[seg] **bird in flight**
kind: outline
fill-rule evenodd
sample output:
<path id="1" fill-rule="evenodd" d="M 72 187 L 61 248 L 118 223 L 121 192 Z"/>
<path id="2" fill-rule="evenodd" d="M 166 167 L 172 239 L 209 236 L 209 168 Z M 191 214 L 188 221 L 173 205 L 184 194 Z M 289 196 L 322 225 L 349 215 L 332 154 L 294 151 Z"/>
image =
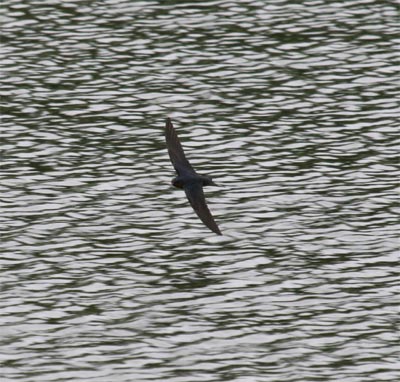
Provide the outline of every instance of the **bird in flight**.
<path id="1" fill-rule="evenodd" d="M 183 149 L 177 135 L 170 118 L 166 118 L 165 132 L 166 142 L 170 159 L 176 171 L 177 175 L 172 181 L 172 185 L 185 191 L 187 197 L 193 209 L 201 220 L 210 230 L 219 235 L 223 235 L 220 230 L 208 208 L 203 191 L 203 187 L 211 185 L 216 186 L 216 185 L 210 177 L 197 174 L 185 156 Z"/>

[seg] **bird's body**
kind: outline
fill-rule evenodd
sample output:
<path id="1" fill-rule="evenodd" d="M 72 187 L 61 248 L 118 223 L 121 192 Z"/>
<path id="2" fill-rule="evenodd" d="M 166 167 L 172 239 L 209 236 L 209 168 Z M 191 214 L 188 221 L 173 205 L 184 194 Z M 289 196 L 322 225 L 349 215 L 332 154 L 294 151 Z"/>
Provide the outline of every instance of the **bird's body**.
<path id="1" fill-rule="evenodd" d="M 210 185 L 215 185 L 211 180 L 209 177 L 196 175 L 195 176 L 191 175 L 183 175 L 175 177 L 172 181 L 172 184 L 174 187 L 184 189 L 185 186 L 189 184 L 197 184 L 202 187 Z"/>
<path id="2" fill-rule="evenodd" d="M 198 216 L 207 227 L 215 233 L 219 235 L 223 235 L 210 212 L 206 203 L 203 191 L 204 186 L 212 185 L 216 186 L 210 177 L 197 174 L 185 156 L 184 152 L 170 118 L 167 117 L 165 131 L 166 141 L 169 154 L 171 161 L 178 175 L 172 181 L 173 186 L 184 190 L 189 201 L 192 207 Z"/>

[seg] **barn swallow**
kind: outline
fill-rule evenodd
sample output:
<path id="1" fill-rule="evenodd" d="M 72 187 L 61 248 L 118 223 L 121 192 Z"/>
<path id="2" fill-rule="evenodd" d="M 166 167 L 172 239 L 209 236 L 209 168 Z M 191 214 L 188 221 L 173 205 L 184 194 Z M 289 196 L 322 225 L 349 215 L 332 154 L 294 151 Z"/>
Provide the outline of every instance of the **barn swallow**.
<path id="1" fill-rule="evenodd" d="M 178 176 L 172 180 L 172 185 L 185 191 L 187 197 L 193 209 L 201 220 L 210 230 L 219 235 L 223 235 L 222 234 L 208 208 L 203 191 L 203 187 L 211 185 L 216 187 L 216 185 L 210 177 L 197 174 L 187 159 L 170 118 L 166 118 L 165 134 L 167 147 L 171 162 L 173 165 Z"/>

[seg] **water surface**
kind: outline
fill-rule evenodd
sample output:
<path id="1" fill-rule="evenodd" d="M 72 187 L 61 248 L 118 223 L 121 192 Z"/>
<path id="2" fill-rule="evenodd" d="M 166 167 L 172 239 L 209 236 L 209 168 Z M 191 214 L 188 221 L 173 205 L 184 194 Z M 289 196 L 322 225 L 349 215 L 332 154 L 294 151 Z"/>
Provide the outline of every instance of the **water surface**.
<path id="1" fill-rule="evenodd" d="M 3 65 L 2 76 L 1 259 L 1 382 L 217 381 L 257 382 L 306 381 L 380 382 L 400 380 L 398 209 L 398 85 L 396 74 L 397 11 L 392 1 L 239 1 L 168 2 L 72 1 L 6 1 L 2 11 Z M 200 173 L 210 174 L 221 187 L 205 189 L 209 205 L 225 236 L 219 237 L 206 229 L 192 211 L 182 192 L 169 186 L 174 173 L 165 147 L 163 128 L 166 115 L 172 118 L 191 162 Z"/>

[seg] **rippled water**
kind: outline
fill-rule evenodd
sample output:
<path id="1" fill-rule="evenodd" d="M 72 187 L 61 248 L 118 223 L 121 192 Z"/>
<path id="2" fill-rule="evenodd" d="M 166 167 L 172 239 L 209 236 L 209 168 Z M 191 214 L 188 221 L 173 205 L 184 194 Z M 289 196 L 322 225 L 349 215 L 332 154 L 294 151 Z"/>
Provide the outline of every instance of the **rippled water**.
<path id="1" fill-rule="evenodd" d="M 290 382 L 314 381 L 375 382 L 400 380 L 400 259 L 398 249 L 398 120 L 396 64 L 397 15 L 395 1 L 205 1 L 201 2 L 155 1 L 4 1 L 2 6 L 2 94 L 1 245 L 0 373 L 4 382 L 71 381 L 78 382 L 185 381 Z M 165 148 L 163 126 L 166 115 L 172 117 L 189 158 L 200 173 L 210 174 L 221 187 L 205 189 L 209 205 L 225 236 L 219 237 L 206 229 L 192 211 L 182 192 L 169 186 L 174 173 Z"/>

